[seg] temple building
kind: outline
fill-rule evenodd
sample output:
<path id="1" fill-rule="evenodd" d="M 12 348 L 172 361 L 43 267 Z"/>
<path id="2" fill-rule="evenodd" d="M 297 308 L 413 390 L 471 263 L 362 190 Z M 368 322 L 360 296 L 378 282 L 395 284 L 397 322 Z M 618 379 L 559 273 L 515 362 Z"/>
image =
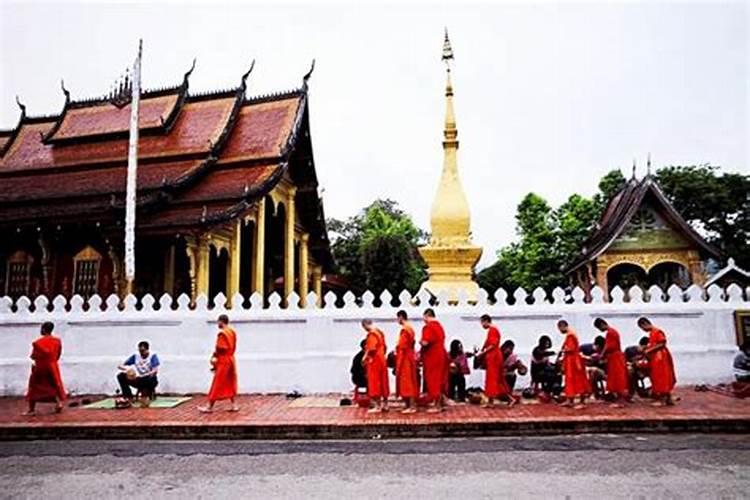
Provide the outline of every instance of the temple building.
<path id="1" fill-rule="evenodd" d="M 709 243 L 688 224 L 667 199 L 650 173 L 640 181 L 633 176 L 619 192 L 610 200 L 593 232 L 584 244 L 582 251 L 567 271 L 574 284 L 588 291 L 596 284 L 606 292 L 617 286 L 626 290 L 636 284 L 646 289 L 655 284 L 665 290 L 673 284 L 686 287 L 692 284 L 704 285 L 706 278 L 706 262 L 710 259 L 720 259 L 720 251 Z"/>
<path id="2" fill-rule="evenodd" d="M 310 290 L 322 292 L 322 276 L 333 267 L 310 138 L 307 73 L 299 89 L 271 95 L 246 97 L 248 71 L 233 89 L 200 94 L 189 93 L 190 68 L 178 86 L 142 92 L 140 100 L 136 244 L 136 273 L 133 291 L 136 295 L 164 293 L 198 295 L 269 293 L 280 282 L 284 298 L 294 290 L 304 299 Z M 0 295 L 19 296 L 124 295 L 126 291 L 123 273 L 125 196 L 130 110 L 130 102 L 120 102 L 110 97 L 74 101 L 63 85 L 64 107 L 58 116 L 28 117 L 22 103 L 20 120 L 14 129 L 0 132 Z"/>

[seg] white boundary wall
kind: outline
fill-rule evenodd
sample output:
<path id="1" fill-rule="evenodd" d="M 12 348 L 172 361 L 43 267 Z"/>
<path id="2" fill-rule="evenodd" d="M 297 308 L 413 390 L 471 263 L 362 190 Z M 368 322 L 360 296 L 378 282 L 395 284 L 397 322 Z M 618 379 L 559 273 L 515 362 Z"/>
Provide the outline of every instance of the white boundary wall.
<path id="1" fill-rule="evenodd" d="M 363 334 L 359 321 L 365 317 L 373 318 L 386 333 L 389 349 L 395 345 L 398 328 L 393 318 L 400 307 L 372 307 L 373 297 L 368 291 L 357 304 L 351 292 L 346 294 L 343 307 L 335 307 L 330 294 L 325 308 L 316 308 L 314 293 L 308 297 L 308 308 L 299 309 L 297 295 L 290 296 L 291 308 L 280 309 L 278 295 L 272 295 L 269 308 L 260 308 L 260 297 L 252 296 L 250 309 L 208 308 L 206 296 L 199 297 L 192 309 L 185 295 L 174 301 L 166 295 L 157 302 L 147 295 L 139 303 L 130 295 L 120 310 L 115 295 L 103 302 L 97 295 L 86 304 L 80 297 L 54 299 L 51 305 L 43 296 L 33 303 L 23 297 L 14 304 L 7 297 L 0 298 L 0 395 L 24 395 L 30 369 L 30 343 L 38 336 L 40 322 L 51 320 L 63 342 L 62 373 L 67 390 L 73 394 L 112 393 L 116 387 L 116 365 L 135 351 L 138 340 L 148 340 L 161 359 L 160 392 L 206 392 L 212 378 L 207 365 L 216 336 L 215 317 L 227 311 L 237 332 L 240 392 L 334 392 L 351 390 L 349 367 Z M 475 306 L 460 298 L 458 305 L 449 305 L 439 297 L 435 309 L 446 330 L 448 341 L 459 337 L 467 350 L 482 344 L 484 333 L 477 320 L 482 313 L 492 314 L 505 339 L 515 340 L 517 352 L 526 363 L 540 333 L 550 335 L 557 348 L 562 340 L 555 327 L 556 320 L 566 318 L 586 343 L 599 333 L 591 326 L 594 318 L 601 315 L 621 332 L 623 347 L 635 344 L 642 335 L 634 321 L 644 314 L 665 331 L 675 360 L 679 384 L 712 383 L 731 380 L 731 361 L 736 351 L 733 312 L 738 309 L 750 309 L 749 292 L 732 285 L 726 291 L 714 286 L 705 291 L 695 286 L 685 291 L 673 286 L 669 291 L 630 289 L 628 302 L 624 302 L 622 290 L 613 290 L 611 303 L 603 302 L 601 290 L 595 289 L 591 303 L 586 303 L 579 288 L 569 295 L 557 288 L 548 301 L 540 288 L 529 297 L 522 289 L 515 292 L 515 305 L 508 305 L 505 291 L 496 292 L 497 303 L 490 305 L 484 292 Z M 419 330 L 422 315 L 428 296 L 411 297 L 403 292 L 399 297 Z M 470 374 L 468 385 L 482 385 L 482 371 Z M 517 386 L 523 387 L 529 380 L 523 377 Z M 226 303 L 222 294 L 214 302 Z M 385 303 L 390 303 L 390 294 L 384 294 Z"/>

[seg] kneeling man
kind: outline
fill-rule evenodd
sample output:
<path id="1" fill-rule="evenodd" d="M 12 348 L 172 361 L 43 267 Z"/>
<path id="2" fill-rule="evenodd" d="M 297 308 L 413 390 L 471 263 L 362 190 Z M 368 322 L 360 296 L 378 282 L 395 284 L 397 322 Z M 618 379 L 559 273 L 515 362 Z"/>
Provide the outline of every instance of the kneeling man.
<path id="1" fill-rule="evenodd" d="M 157 385 L 158 385 L 157 373 L 160 362 L 156 354 L 150 352 L 150 347 L 148 341 L 142 341 L 138 343 L 138 352 L 126 359 L 124 363 L 117 367 L 121 371 L 117 376 L 122 395 L 126 398 L 132 401 L 133 397 L 131 387 L 138 389 L 141 394 L 152 400 Z"/>

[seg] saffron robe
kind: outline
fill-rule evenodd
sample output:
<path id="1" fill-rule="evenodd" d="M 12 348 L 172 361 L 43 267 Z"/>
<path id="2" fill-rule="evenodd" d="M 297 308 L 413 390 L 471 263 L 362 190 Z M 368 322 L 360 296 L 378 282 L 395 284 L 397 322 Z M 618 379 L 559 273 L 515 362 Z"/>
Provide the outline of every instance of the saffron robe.
<path id="1" fill-rule="evenodd" d="M 374 328 L 367 333 L 365 349 L 366 355 L 367 384 L 368 396 L 387 398 L 390 393 L 387 366 L 385 337 L 382 331 Z"/>
<path id="2" fill-rule="evenodd" d="M 399 335 L 399 340 L 396 349 L 396 392 L 398 396 L 405 399 L 419 397 L 419 390 L 417 376 L 416 356 L 415 347 L 415 333 L 411 325 L 405 324 L 402 328 Z"/>
<path id="3" fill-rule="evenodd" d="M 666 396 L 672 392 L 676 383 L 676 378 L 673 360 L 670 352 L 666 345 L 648 354 L 649 364 L 649 374 L 651 381 L 651 387 L 652 395 L 657 396 Z M 658 344 L 666 343 L 666 337 L 663 331 L 654 327 L 649 334 L 649 341 L 647 347 L 649 349 Z"/>
<path id="4" fill-rule="evenodd" d="M 504 361 L 504 357 L 500 348 L 501 342 L 501 335 L 499 330 L 494 326 L 490 326 L 487 330 L 487 336 L 482 350 L 489 349 L 484 356 L 485 360 L 485 395 L 489 398 L 496 398 L 509 395 L 511 391 L 508 386 L 505 378 Z"/>
<path id="5" fill-rule="evenodd" d="M 435 320 L 430 320 L 423 326 L 421 341 L 427 344 L 422 346 L 421 353 L 423 365 L 425 390 L 429 401 L 437 401 L 444 393 L 447 389 L 448 375 L 449 357 L 445 347 L 445 333 L 441 324 Z"/>
<path id="6" fill-rule="evenodd" d="M 62 351 L 62 344 L 59 338 L 51 334 L 41 336 L 32 343 L 32 351 L 30 357 L 34 361 L 29 380 L 26 400 L 34 402 L 59 400 L 64 400 L 66 396 L 58 364 Z"/>
<path id="7" fill-rule="evenodd" d="M 564 393 L 566 397 L 570 398 L 587 395 L 591 393 L 590 383 L 587 376 L 585 364 L 579 349 L 579 342 L 577 336 L 573 330 L 570 328 L 565 337 L 561 350 L 563 352 L 562 369 L 564 376 Z"/>
<path id="8" fill-rule="evenodd" d="M 629 396 L 629 382 L 627 366 L 625 356 L 621 348 L 620 335 L 618 331 L 611 327 L 607 329 L 605 336 L 605 342 L 602 356 L 606 363 L 606 388 L 608 392 L 625 397 Z"/>
<path id="9" fill-rule="evenodd" d="M 236 332 L 231 328 L 226 326 L 218 333 L 214 352 L 213 356 L 216 360 L 214 366 L 214 375 L 208 396 L 209 401 L 214 401 L 236 397 L 238 391 L 237 370 L 235 356 L 237 337 Z"/>

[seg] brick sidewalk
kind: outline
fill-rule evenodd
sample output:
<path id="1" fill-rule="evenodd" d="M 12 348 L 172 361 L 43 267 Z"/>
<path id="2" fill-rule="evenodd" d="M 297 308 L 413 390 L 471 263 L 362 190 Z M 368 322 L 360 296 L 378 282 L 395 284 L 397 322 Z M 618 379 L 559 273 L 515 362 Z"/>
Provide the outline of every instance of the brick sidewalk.
<path id="1" fill-rule="evenodd" d="M 0 440 L 21 439 L 78 438 L 257 438 L 291 439 L 310 438 L 417 437 L 542 434 L 576 432 L 642 432 L 665 431 L 714 432 L 750 432 L 750 400 L 740 400 L 713 393 L 697 392 L 685 387 L 676 393 L 681 400 L 676 407 L 654 408 L 647 401 L 639 400 L 623 409 L 614 409 L 603 403 L 592 403 L 583 410 L 575 410 L 552 404 L 520 404 L 511 409 L 501 408 L 483 408 L 473 405 L 452 406 L 442 414 L 419 413 L 403 416 L 397 409 L 385 414 L 369 414 L 363 408 L 335 406 L 340 396 L 332 395 L 290 400 L 281 395 L 245 395 L 238 398 L 242 410 L 236 414 L 224 411 L 227 406 L 218 403 L 216 413 L 205 415 L 198 412 L 196 406 L 205 403 L 205 396 L 199 395 L 175 408 L 151 409 L 104 410 L 66 407 L 62 414 L 52 414 L 52 405 L 39 405 L 39 415 L 32 417 L 20 416 L 26 405 L 22 398 L 0 398 Z"/>

